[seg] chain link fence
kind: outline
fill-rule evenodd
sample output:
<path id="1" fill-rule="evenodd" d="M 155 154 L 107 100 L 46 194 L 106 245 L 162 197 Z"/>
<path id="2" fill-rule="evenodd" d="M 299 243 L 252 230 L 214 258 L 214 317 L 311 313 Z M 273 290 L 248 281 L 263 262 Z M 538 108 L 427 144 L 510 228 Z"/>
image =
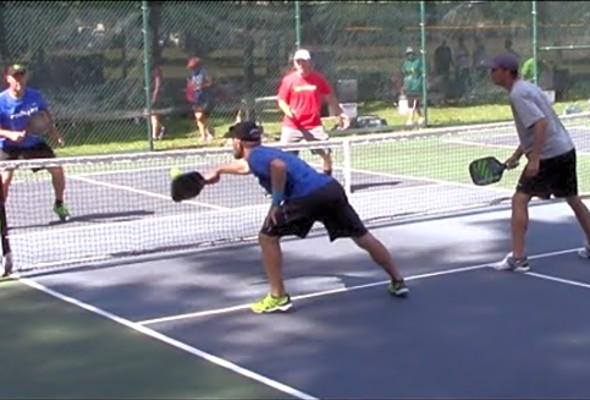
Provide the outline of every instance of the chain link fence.
<path id="1" fill-rule="evenodd" d="M 468 105 L 497 103 L 505 99 L 504 90 L 497 87 L 491 82 L 485 61 L 499 52 L 508 51 L 515 53 L 521 60 L 526 57 L 531 57 L 531 22 L 530 3 L 525 2 L 515 3 L 508 3 L 500 1 L 487 1 L 485 2 L 432 2 L 427 13 L 427 32 L 425 45 L 428 56 L 429 67 L 428 72 L 428 98 L 433 106 L 443 106 L 449 104 Z"/>
<path id="2" fill-rule="evenodd" d="M 85 145 L 90 149 L 106 145 L 112 150 L 127 150 L 134 141 L 145 149 L 146 136 L 144 128 L 130 122 L 134 114 L 140 114 L 145 105 L 145 97 L 143 93 L 143 63 L 142 52 L 144 43 L 141 30 L 142 18 L 141 3 L 121 1 L 116 3 L 102 2 L 21 2 L 3 1 L 0 6 L 1 32 L 1 55 L 3 63 L 24 63 L 29 71 L 29 86 L 40 90 L 48 102 L 57 121 L 61 122 L 62 131 L 70 145 Z"/>
<path id="3" fill-rule="evenodd" d="M 358 115 L 375 115 L 385 120 L 388 132 L 406 124 L 407 115 L 399 112 L 402 98 L 419 99 L 428 124 L 428 109 L 505 103 L 504 93 L 492 84 L 480 61 L 502 50 L 514 51 L 520 57 L 524 79 L 535 80 L 558 101 L 577 102 L 588 98 L 590 89 L 590 5 L 578 2 L 427 1 L 368 2 L 262 1 L 195 2 L 181 1 L 91 1 L 56 1 L 36 2 L 0 1 L 0 57 L 3 64 L 17 62 L 26 64 L 30 71 L 30 86 L 40 89 L 46 98 L 69 145 L 59 150 L 62 155 L 140 151 L 224 144 L 221 134 L 239 116 L 258 119 L 269 133 L 278 133 L 281 119 L 274 97 L 282 75 L 291 68 L 290 54 L 299 46 L 311 49 L 315 65 L 333 84 L 342 102 L 355 106 L 349 110 Z M 186 62 L 196 56 L 212 78 L 209 122 L 215 138 L 209 143 L 201 142 L 186 90 L 190 73 Z M 161 140 L 149 130 L 154 120 L 145 117 L 151 109 L 163 127 Z M 408 92 L 408 76 L 413 75 L 414 88 Z M 156 85 L 155 74 L 161 70 L 161 85 Z M 408 63 L 410 48 L 415 56 Z"/>

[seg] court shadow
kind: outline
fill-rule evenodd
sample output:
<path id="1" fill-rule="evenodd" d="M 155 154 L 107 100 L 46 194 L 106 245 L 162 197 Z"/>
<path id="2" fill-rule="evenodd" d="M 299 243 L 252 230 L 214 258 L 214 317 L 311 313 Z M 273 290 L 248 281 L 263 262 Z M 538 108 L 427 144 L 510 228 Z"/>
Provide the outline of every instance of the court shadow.
<path id="1" fill-rule="evenodd" d="M 90 222 L 94 223 L 113 222 L 123 222 L 135 220 L 147 216 L 154 215 L 154 211 L 139 210 L 134 211 L 123 212 L 103 213 L 97 213 L 82 215 L 72 216 L 68 222 L 68 223 L 75 222 Z M 51 225 L 61 225 L 65 223 L 58 221 L 53 221 L 48 224 Z"/>
<path id="2" fill-rule="evenodd" d="M 8 230 L 11 231 L 22 229 L 26 229 L 41 228 L 49 226 L 66 226 L 75 223 L 101 223 L 124 222 L 131 221 L 155 214 L 154 211 L 138 210 L 136 211 L 105 213 L 97 213 L 81 215 L 74 215 L 66 222 L 62 222 L 58 220 L 54 220 L 44 224 L 14 225 L 9 226 Z"/>

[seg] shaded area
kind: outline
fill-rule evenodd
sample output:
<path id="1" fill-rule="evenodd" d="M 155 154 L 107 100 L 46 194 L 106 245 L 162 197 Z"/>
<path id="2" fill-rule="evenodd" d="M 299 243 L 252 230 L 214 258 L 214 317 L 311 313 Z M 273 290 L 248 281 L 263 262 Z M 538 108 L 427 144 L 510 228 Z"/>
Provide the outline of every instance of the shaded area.
<path id="1" fill-rule="evenodd" d="M 404 398 L 584 398 L 590 391 L 587 372 L 590 367 L 590 340 L 586 337 L 590 325 L 583 307 L 590 297 L 590 292 L 517 274 L 502 273 L 486 269 L 411 283 L 414 291 L 407 300 L 392 299 L 382 287 L 299 302 L 294 312 L 265 318 L 245 312 L 159 325 L 158 329 L 172 337 L 177 337 L 263 373 L 270 374 L 285 383 L 305 388 L 321 398 Z M 271 330 L 275 333 L 272 342 L 259 333 Z"/>
<path id="2" fill-rule="evenodd" d="M 4 321 L 0 335 L 0 341 L 4 344 L 2 354 L 4 362 L 0 363 L 0 398 L 93 398 L 97 399 L 150 398 L 206 398 L 289 398 L 283 394 L 178 350 L 107 321 L 82 310 L 66 304 L 13 281 L 5 281 L 0 284 L 0 300 L 7 306 L 0 309 L 0 320 Z"/>

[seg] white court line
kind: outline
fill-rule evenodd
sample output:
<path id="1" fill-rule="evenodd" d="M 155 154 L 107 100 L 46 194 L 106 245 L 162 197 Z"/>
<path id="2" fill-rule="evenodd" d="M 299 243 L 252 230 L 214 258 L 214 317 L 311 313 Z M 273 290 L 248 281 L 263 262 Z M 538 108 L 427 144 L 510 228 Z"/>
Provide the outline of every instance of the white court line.
<path id="1" fill-rule="evenodd" d="M 212 310 L 181 314 L 145 320 L 136 322 L 137 324 L 145 326 L 159 323 L 176 321 L 228 313 L 247 309 L 251 307 L 251 303 Z M 320 297 L 335 294 L 355 291 L 370 288 L 387 284 L 389 280 L 374 282 L 355 286 L 338 288 L 291 297 L 293 301 Z M 406 277 L 405 280 L 410 281 L 453 274 L 492 267 L 494 263 L 488 263 L 456 268 Z M 528 259 L 539 259 L 552 257 L 570 253 L 577 251 L 579 248 L 550 252 L 529 256 Z"/>
<path id="2" fill-rule="evenodd" d="M 312 400 L 319 400 L 318 398 L 257 373 L 242 367 L 227 360 L 203 351 L 178 340 L 172 338 L 109 312 L 56 291 L 28 278 L 21 278 L 19 281 L 33 288 L 65 302 L 93 313 L 126 327 L 134 331 L 186 352 L 238 374 L 263 384 L 278 391 L 282 392 L 299 399 Z"/>
<path id="3" fill-rule="evenodd" d="M 479 142 L 475 140 L 457 139 L 448 139 L 450 140 L 445 140 L 447 143 L 463 145 L 476 147 L 495 148 L 510 149 L 514 150 L 518 144 L 512 145 L 505 145 L 501 144 L 485 143 Z"/>
<path id="4" fill-rule="evenodd" d="M 441 185 L 466 188 L 480 191 L 484 190 L 501 192 L 502 193 L 507 192 L 512 193 L 512 190 L 494 187 L 489 187 L 485 188 L 480 186 L 453 181 L 419 176 L 415 176 L 372 171 L 355 168 L 350 168 L 350 171 L 356 173 L 388 178 L 406 180 L 422 181 Z M 333 169 L 344 171 L 344 167 L 336 166 Z M 319 167 L 319 164 L 309 164 L 315 167 Z M 417 185 L 414 187 L 422 186 L 426 186 L 424 185 Z M 394 190 L 401 190 L 399 189 L 391 189 Z"/>
<path id="5" fill-rule="evenodd" d="M 506 149 L 512 150 L 516 148 L 516 144 L 514 145 L 508 145 L 489 143 L 482 143 L 475 140 L 463 139 L 449 139 L 444 142 L 455 144 L 477 147 L 491 148 Z M 578 149 L 576 149 L 577 154 L 584 155 L 590 155 L 590 152 L 586 151 L 582 151 Z"/>
<path id="6" fill-rule="evenodd" d="M 171 201 L 170 196 L 134 188 L 133 187 L 109 183 L 92 179 L 74 175 L 69 178 L 70 179 L 77 180 L 92 184 L 106 187 L 114 189 L 122 190 L 146 196 L 165 200 L 169 202 Z M 209 208 L 217 210 L 230 210 L 231 208 L 219 206 L 208 203 L 204 203 L 191 200 L 189 201 L 185 201 L 182 203 L 195 205 L 201 207 Z"/>
<path id="7" fill-rule="evenodd" d="M 576 281 L 561 278 L 549 275 L 536 273 L 537 272 L 526 272 L 525 275 L 531 276 L 537 278 L 546 280 L 560 283 L 572 286 L 581 287 L 586 289 L 590 289 L 590 284 L 588 284 Z"/>

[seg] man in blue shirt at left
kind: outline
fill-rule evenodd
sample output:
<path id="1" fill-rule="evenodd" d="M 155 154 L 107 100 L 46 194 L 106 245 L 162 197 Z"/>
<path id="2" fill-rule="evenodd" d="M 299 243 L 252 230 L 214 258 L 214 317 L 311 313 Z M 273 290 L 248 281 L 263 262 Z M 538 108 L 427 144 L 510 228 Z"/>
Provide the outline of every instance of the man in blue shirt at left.
<path id="1" fill-rule="evenodd" d="M 39 92 L 26 86 L 28 78 L 26 67 L 15 63 L 6 69 L 5 78 L 9 88 L 0 93 L 0 161 L 23 159 L 56 158 L 52 148 L 40 137 L 26 132 L 25 128 L 31 115 L 38 112 L 44 112 L 50 120 L 51 118 L 46 102 Z M 46 168 L 52 177 L 52 182 L 55 194 L 54 211 L 62 222 L 69 220 L 69 212 L 64 203 L 65 175 L 62 166 Z M 8 195 L 8 191 L 13 175 L 13 169 L 2 170 L 2 188 L 5 202 Z M 62 137 L 52 124 L 49 133 L 60 146 L 64 144 Z"/>

